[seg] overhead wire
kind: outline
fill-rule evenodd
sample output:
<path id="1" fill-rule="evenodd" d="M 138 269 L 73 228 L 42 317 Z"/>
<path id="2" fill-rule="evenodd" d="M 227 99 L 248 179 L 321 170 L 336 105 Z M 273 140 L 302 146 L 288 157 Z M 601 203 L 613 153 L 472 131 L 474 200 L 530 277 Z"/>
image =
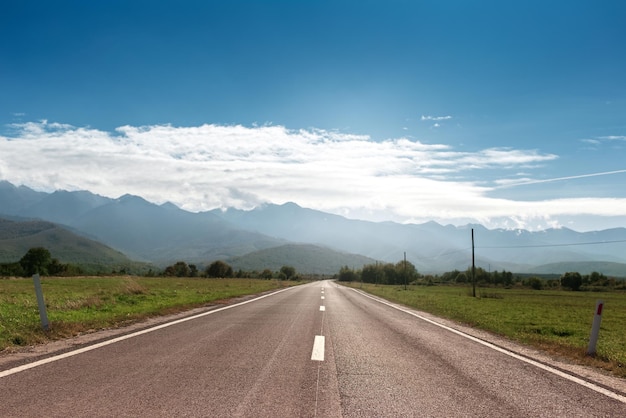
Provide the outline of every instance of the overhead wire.
<path id="1" fill-rule="evenodd" d="M 576 243 L 554 244 L 541 244 L 529 245 L 507 246 L 475 246 L 476 249 L 503 249 L 526 248 L 533 248 L 556 247 L 576 246 L 591 245 L 595 245 L 617 243 L 626 243 L 626 240 L 611 240 L 607 241 L 600 241 L 592 242 Z"/>

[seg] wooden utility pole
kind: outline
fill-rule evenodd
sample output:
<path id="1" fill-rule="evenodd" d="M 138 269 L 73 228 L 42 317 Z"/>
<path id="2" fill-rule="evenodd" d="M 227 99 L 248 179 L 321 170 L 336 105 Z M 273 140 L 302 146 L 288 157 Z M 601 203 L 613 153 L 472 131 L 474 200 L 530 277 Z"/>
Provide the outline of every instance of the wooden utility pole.
<path id="1" fill-rule="evenodd" d="M 406 252 L 404 252 L 404 290 L 407 290 L 407 278 L 406 261 Z"/>
<path id="2" fill-rule="evenodd" d="M 472 279 L 473 293 L 473 297 L 476 297 L 476 288 L 475 269 L 475 265 L 474 244 L 474 231 L 473 227 L 471 231 L 472 249 Z"/>

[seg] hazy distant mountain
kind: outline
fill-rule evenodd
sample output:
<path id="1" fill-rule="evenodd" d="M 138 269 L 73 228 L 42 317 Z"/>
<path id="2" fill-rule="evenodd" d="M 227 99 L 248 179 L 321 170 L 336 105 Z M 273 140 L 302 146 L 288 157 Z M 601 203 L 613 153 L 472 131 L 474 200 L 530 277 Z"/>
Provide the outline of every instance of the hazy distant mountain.
<path id="1" fill-rule="evenodd" d="M 72 226 L 128 254 L 134 258 L 164 264 L 180 260 L 197 263 L 207 263 L 219 258 L 241 255 L 260 249 L 281 245 L 284 241 L 267 237 L 260 234 L 239 229 L 210 213 L 192 213 L 181 210 L 172 205 L 154 205 L 137 196 L 126 195 L 90 211 L 71 223 Z"/>
<path id="2" fill-rule="evenodd" d="M 84 191 L 71 192 L 65 191 L 56 191 L 47 195 L 36 203 L 24 209 L 21 215 L 29 217 L 44 219 L 53 222 L 67 225 L 71 225 L 78 219 L 90 211 L 111 201 L 110 199 Z"/>
<path id="3" fill-rule="evenodd" d="M 138 269 L 138 265 L 130 260 L 123 254 L 100 243 L 75 234 L 55 224 L 44 221 L 13 221 L 0 218 L 0 263 L 18 262 L 31 247 L 43 247 L 49 250 L 53 258 L 57 259 L 62 263 L 69 263 L 79 265 L 90 272 L 105 272 L 118 271 L 122 268 L 132 271 Z"/>
<path id="4" fill-rule="evenodd" d="M 226 260 L 234 269 L 247 271 L 269 269 L 276 272 L 284 265 L 293 266 L 297 272 L 313 274 L 321 274 L 332 275 L 338 273 L 342 266 L 359 269 L 368 264 L 373 264 L 377 261 L 360 255 L 342 253 L 326 248 L 308 244 L 289 244 L 281 246 L 270 248 L 253 252 L 240 257 L 236 257 Z"/>
<path id="5" fill-rule="evenodd" d="M 23 186 L 17 187 L 6 181 L 0 181 L 0 214 L 15 215 L 20 215 L 26 209 L 34 205 L 38 202 L 45 198 L 47 194 L 43 192 L 37 192 L 27 187 Z"/>
<path id="6" fill-rule="evenodd" d="M 284 240 L 270 238 L 261 234 L 240 229 L 210 213 L 191 213 L 180 209 L 172 204 L 156 205 L 136 196 L 126 195 L 116 199 L 105 198 L 85 191 L 74 192 L 58 191 L 50 194 L 42 193 L 38 194 L 27 188 L 17 188 L 3 181 L 0 191 L 0 214 L 34 218 L 58 222 L 87 237 L 97 240 L 122 252 L 135 260 L 148 261 L 162 265 L 181 260 L 202 264 L 218 259 L 241 255 L 261 249 L 284 244 Z M 11 205 L 6 204 L 12 199 L 16 202 Z"/>
<path id="7" fill-rule="evenodd" d="M 225 211 L 216 210 L 212 212 L 238 226 L 292 241 L 313 243 L 346 252 L 359 254 L 379 260 L 394 262 L 401 260 L 405 251 L 409 260 L 421 271 L 446 271 L 454 269 L 464 269 L 471 265 L 471 230 L 474 229 L 476 264 L 486 269 L 525 272 L 536 266 L 555 262 L 586 261 L 626 262 L 626 228 L 621 228 L 585 233 L 581 233 L 564 228 L 533 232 L 522 230 L 487 229 L 480 225 L 469 225 L 461 227 L 443 226 L 433 222 L 406 225 L 389 222 L 378 223 L 347 219 L 339 216 L 300 207 L 292 202 L 282 205 L 267 205 L 248 211 L 230 209 Z"/>
<path id="8" fill-rule="evenodd" d="M 471 265 L 471 230 L 474 229 L 476 265 L 493 271 L 504 269 L 515 272 L 533 272 L 536 267 L 557 263 L 587 262 L 626 263 L 626 228 L 581 233 L 564 228 L 533 232 L 522 230 L 487 229 L 480 225 L 443 226 L 433 222 L 406 225 L 390 222 L 370 222 L 351 219 L 301 207 L 294 203 L 279 205 L 268 204 L 249 211 L 232 209 L 197 213 L 187 212 L 170 203 L 156 205 L 136 196 L 126 195 L 114 200 L 85 192 L 58 191 L 51 194 L 36 192 L 26 187 L 16 187 L 6 182 L 0 182 L 0 215 L 28 217 L 48 220 L 64 224 L 74 232 L 99 241 L 124 253 L 131 258 L 165 265 L 175 261 L 185 261 L 203 265 L 218 259 L 229 259 L 288 244 L 310 244 L 343 254 L 357 254 L 372 260 L 399 262 L 405 255 L 422 272 L 441 272 L 456 269 L 463 270 Z"/>
<path id="9" fill-rule="evenodd" d="M 364 255 L 373 259 L 394 262 L 401 260 L 405 251 L 411 257 L 411 261 L 420 269 L 439 263 L 438 258 L 441 254 L 467 247 L 468 240 L 460 240 L 457 236 L 452 237 L 442 231 L 440 224 L 435 228 L 428 224 L 422 228 L 417 225 L 404 225 L 391 222 L 378 223 L 347 219 L 343 217 L 300 207 L 294 203 L 287 203 L 283 205 L 266 205 L 251 211 L 244 211 L 232 209 L 225 211 L 212 211 L 217 215 L 240 227 L 299 243 L 313 243 L 345 252 Z M 447 257 L 445 263 L 450 264 L 451 257 Z"/>

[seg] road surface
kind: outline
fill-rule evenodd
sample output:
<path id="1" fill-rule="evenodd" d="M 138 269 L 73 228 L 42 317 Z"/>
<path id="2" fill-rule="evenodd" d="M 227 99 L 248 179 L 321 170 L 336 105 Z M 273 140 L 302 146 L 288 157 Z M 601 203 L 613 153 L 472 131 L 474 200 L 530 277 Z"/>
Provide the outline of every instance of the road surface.
<path id="1" fill-rule="evenodd" d="M 466 416 L 485 417 L 558 417 L 626 416 L 626 399 L 624 395 L 508 354 L 504 351 L 423 319 L 415 312 L 382 302 L 360 292 L 328 281 L 308 284 L 237 304 L 215 309 L 200 315 L 132 334 L 16 367 L 0 369 L 0 417 L 34 416 L 58 417 L 79 416 L 153 417 L 157 416 L 250 417 L 438 417 Z"/>

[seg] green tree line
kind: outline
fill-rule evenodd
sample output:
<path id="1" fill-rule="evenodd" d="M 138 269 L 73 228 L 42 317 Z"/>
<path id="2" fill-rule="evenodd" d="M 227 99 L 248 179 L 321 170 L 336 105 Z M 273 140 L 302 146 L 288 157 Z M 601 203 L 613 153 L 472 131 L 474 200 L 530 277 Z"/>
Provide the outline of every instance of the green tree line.
<path id="1" fill-rule="evenodd" d="M 274 272 L 269 269 L 265 269 L 261 272 L 255 271 L 247 272 L 240 269 L 236 273 L 229 264 L 221 260 L 217 260 L 210 263 L 203 271 L 199 271 L 195 264 L 188 264 L 183 261 L 179 261 L 172 265 L 166 267 L 162 274 L 163 276 L 176 277 L 197 277 L 220 278 L 256 278 L 267 279 L 296 280 L 300 279 L 294 266 L 283 265 L 278 272 Z"/>
<path id="2" fill-rule="evenodd" d="M 481 287 L 525 287 L 537 290 L 549 288 L 559 288 L 577 291 L 612 290 L 626 290 L 626 283 L 623 279 L 611 278 L 597 272 L 593 272 L 587 275 L 583 275 L 577 272 L 566 272 L 558 278 L 544 278 L 539 276 L 515 275 L 509 271 L 487 271 L 481 267 L 476 268 L 473 277 L 471 267 L 464 271 L 455 270 L 435 275 L 430 274 L 426 275 L 419 274 L 414 265 L 409 262 L 400 261 L 396 263 L 378 263 L 365 265 L 360 269 L 353 269 L 347 266 L 341 268 L 335 278 L 340 281 L 398 285 L 409 284 L 425 285 L 442 284 L 468 284 L 474 282 Z"/>
<path id="3" fill-rule="evenodd" d="M 420 277 L 419 273 L 414 265 L 408 261 L 403 260 L 396 263 L 379 263 L 366 265 L 360 270 L 350 269 L 347 265 L 341 268 L 337 277 L 339 281 L 361 281 L 366 283 L 383 284 L 408 284 L 413 282 Z"/>
<path id="4" fill-rule="evenodd" d="M 0 263 L 0 275 L 5 276 L 22 276 L 26 277 L 31 276 L 37 273 L 41 275 L 68 276 L 80 275 L 84 273 L 79 266 L 71 264 L 60 263 L 58 259 L 53 258 L 49 250 L 43 247 L 35 247 L 28 250 L 26 254 L 17 262 L 11 263 Z"/>

